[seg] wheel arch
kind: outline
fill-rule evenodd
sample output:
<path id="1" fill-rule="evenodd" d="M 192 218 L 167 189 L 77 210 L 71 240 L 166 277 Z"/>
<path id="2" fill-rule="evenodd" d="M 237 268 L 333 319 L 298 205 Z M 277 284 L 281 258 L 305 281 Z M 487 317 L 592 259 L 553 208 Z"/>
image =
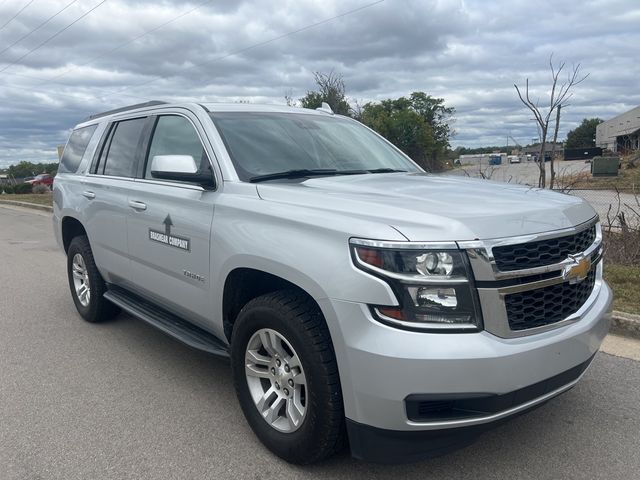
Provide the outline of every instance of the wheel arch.
<path id="1" fill-rule="evenodd" d="M 61 228 L 62 242 L 63 248 L 65 253 L 67 253 L 72 240 L 76 237 L 83 235 L 87 235 L 86 230 L 81 222 L 77 218 L 70 216 L 64 216 L 61 221 Z"/>
<path id="2" fill-rule="evenodd" d="M 310 298 L 316 305 L 320 313 L 322 310 L 317 299 L 308 288 L 303 287 L 297 281 L 292 281 L 274 273 L 259 268 L 237 267 L 230 271 L 225 278 L 222 296 L 222 310 L 223 328 L 226 339 L 230 342 L 234 323 L 241 309 L 251 300 L 264 294 L 280 290 L 296 290 Z"/>

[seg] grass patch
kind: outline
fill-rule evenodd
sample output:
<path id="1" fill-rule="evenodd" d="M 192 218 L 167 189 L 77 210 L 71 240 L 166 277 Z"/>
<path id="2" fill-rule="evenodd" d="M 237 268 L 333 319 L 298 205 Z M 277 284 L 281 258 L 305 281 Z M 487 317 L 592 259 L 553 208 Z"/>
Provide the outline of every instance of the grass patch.
<path id="1" fill-rule="evenodd" d="M 41 205 L 52 206 L 53 195 L 51 193 L 47 194 L 6 194 L 0 196 L 0 200 L 20 201 L 25 202 L 37 204 Z"/>
<path id="2" fill-rule="evenodd" d="M 625 191 L 640 190 L 640 168 L 621 169 L 617 177 L 592 177 L 578 182 L 574 188 L 593 188 Z"/>
<path id="3" fill-rule="evenodd" d="M 640 265 L 632 265 L 626 266 L 606 264 L 604 268 L 604 275 L 606 280 L 614 291 L 614 309 L 625 312 L 635 314 L 640 314 Z"/>
<path id="4" fill-rule="evenodd" d="M 569 186 L 573 189 L 597 189 L 616 190 L 627 192 L 640 191 L 640 165 L 638 165 L 638 159 L 628 157 L 622 159 L 622 167 L 618 172 L 618 176 L 608 177 L 592 177 L 590 173 L 586 172 L 582 172 L 577 174 L 564 176 L 558 179 L 559 186 Z"/>

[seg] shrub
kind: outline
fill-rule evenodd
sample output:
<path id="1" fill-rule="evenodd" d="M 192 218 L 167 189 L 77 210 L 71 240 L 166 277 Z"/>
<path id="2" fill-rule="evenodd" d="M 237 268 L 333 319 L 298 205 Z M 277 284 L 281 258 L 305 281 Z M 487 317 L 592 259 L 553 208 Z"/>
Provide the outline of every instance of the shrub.
<path id="1" fill-rule="evenodd" d="M 13 185 L 7 184 L 5 185 L 0 185 L 0 193 L 5 192 L 3 193 L 10 194 L 14 193 L 14 189 Z"/>
<path id="2" fill-rule="evenodd" d="M 605 231 L 605 262 L 618 265 L 640 265 L 640 229 L 623 229 L 618 231 Z"/>
<path id="3" fill-rule="evenodd" d="M 14 189 L 14 193 L 17 194 L 28 194 L 32 192 L 32 185 L 27 183 L 23 183 L 21 184 L 15 185 Z"/>
<path id="4" fill-rule="evenodd" d="M 621 198 L 619 192 L 616 192 L 617 198 L 616 204 L 611 204 L 606 220 L 610 227 L 604 228 L 605 244 L 605 261 L 611 264 L 640 266 L 640 194 L 636 194 L 625 202 Z"/>
<path id="5" fill-rule="evenodd" d="M 35 194 L 46 194 L 51 192 L 51 190 L 45 185 L 34 185 L 32 189 L 32 193 Z"/>

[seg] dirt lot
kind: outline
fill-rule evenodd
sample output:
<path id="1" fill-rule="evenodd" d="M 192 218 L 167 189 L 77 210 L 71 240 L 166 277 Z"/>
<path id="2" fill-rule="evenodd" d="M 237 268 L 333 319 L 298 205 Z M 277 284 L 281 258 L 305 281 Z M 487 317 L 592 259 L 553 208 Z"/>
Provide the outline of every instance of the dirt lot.
<path id="1" fill-rule="evenodd" d="M 522 163 L 516 164 L 503 163 L 502 165 L 494 166 L 488 166 L 487 164 L 477 165 L 465 165 L 450 171 L 448 174 L 455 175 L 466 175 L 479 178 L 485 177 L 496 181 L 537 186 L 538 183 L 539 171 L 537 164 L 531 161 L 523 161 Z M 555 160 L 555 168 L 558 176 L 564 176 L 590 172 L 590 165 L 581 160 L 573 161 L 561 161 Z M 547 162 L 547 178 L 550 178 L 549 165 Z"/>

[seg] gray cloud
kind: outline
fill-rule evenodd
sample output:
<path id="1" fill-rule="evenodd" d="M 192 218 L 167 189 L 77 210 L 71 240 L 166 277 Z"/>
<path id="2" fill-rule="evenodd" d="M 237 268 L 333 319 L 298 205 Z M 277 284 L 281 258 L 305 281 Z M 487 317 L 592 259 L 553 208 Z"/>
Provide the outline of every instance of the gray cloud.
<path id="1" fill-rule="evenodd" d="M 577 87 L 569 106 L 563 111 L 562 137 L 585 117 L 607 118 L 639 104 L 637 46 L 640 42 L 640 8 L 634 0 L 572 1 L 391 0 L 233 56 L 228 54 L 366 4 L 368 0 L 282 1 L 277 2 L 217 0 L 111 53 L 117 46 L 195 7 L 199 2 L 132 0 L 110 0 L 33 54 L 0 73 L 0 166 L 23 160 L 56 161 L 55 146 L 65 141 L 70 128 L 88 114 L 150 99 L 272 102 L 283 103 L 283 95 L 291 91 L 296 99 L 313 87 L 313 70 L 343 73 L 350 98 L 362 102 L 400 96 L 419 89 L 443 98 L 457 110 L 453 145 L 503 144 L 509 134 L 525 144 L 538 135 L 527 111 L 518 101 L 512 85 L 530 79 L 534 97 L 543 102 L 549 89 L 548 59 L 551 53 L 568 64 L 581 63 L 589 78 Z M 51 0 L 32 4 L 0 32 L 0 51 L 63 7 L 70 0 Z M 33 35 L 0 55 L 0 70 L 96 4 L 79 1 Z M 0 19 L 10 18 L 24 3 L 10 0 L 0 4 Z"/>

